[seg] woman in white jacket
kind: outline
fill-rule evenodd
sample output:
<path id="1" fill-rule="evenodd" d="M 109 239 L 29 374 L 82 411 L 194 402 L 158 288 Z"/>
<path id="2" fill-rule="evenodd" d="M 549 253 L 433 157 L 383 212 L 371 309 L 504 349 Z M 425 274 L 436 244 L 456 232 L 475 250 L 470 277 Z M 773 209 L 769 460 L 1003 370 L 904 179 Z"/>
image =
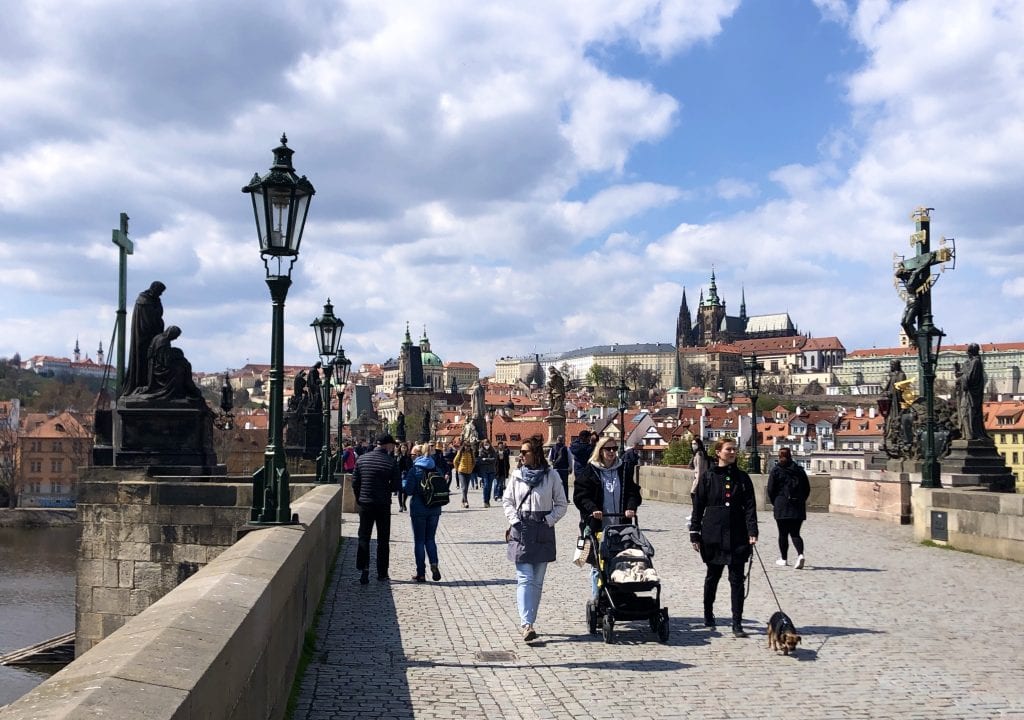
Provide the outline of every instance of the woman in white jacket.
<path id="1" fill-rule="evenodd" d="M 560 477 L 548 464 L 541 436 L 536 435 L 522 442 L 520 450 L 521 466 L 512 471 L 509 485 L 502 499 L 504 512 L 510 527 L 508 534 L 508 557 L 516 565 L 517 599 L 523 641 L 530 642 L 538 637 L 534 628 L 548 562 L 555 561 L 555 543 L 554 526 L 567 512 L 567 501 Z"/>

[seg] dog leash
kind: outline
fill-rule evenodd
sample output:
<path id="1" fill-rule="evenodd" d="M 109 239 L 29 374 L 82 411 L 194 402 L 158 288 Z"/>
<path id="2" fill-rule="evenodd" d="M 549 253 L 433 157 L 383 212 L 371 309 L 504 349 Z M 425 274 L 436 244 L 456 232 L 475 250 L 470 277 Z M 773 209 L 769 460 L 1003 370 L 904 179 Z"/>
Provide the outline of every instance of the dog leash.
<path id="1" fill-rule="evenodd" d="M 757 556 L 759 562 L 765 575 L 766 580 L 780 612 L 783 612 L 782 608 L 775 593 L 765 566 L 762 560 L 755 544 L 753 546 L 754 552 Z M 752 567 L 753 557 L 751 555 L 750 563 L 750 567 Z M 748 573 L 748 593 L 749 591 L 749 575 Z"/>

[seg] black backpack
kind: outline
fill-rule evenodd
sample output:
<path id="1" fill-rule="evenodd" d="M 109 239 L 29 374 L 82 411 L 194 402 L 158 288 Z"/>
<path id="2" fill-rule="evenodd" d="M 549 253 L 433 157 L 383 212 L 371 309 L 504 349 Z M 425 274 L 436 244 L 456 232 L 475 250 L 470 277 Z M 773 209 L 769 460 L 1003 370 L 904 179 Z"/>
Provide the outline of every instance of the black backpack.
<path id="1" fill-rule="evenodd" d="M 425 470 L 423 478 L 420 481 L 420 486 L 422 498 L 426 507 L 431 508 L 444 506 L 450 502 L 450 493 L 449 484 L 445 477 L 435 469 Z"/>

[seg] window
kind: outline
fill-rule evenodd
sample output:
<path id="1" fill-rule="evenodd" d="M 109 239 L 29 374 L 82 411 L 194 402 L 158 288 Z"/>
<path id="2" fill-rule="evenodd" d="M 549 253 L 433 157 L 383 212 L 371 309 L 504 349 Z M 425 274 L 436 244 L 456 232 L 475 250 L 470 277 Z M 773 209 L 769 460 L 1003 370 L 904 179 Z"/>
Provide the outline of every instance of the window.
<path id="1" fill-rule="evenodd" d="M 50 483 L 50 492 L 53 494 L 59 494 L 63 493 L 63 484 L 61 481 L 51 480 Z"/>
<path id="2" fill-rule="evenodd" d="M 1012 464 L 1014 464 L 1015 465 L 1019 463 L 1019 455 L 1017 451 L 1013 451 L 1012 454 Z"/>
<path id="3" fill-rule="evenodd" d="M 51 473 L 59 473 L 63 471 L 63 459 L 51 459 Z"/>
<path id="4" fill-rule="evenodd" d="M 52 451 L 55 452 L 62 452 L 62 445 L 61 441 L 57 440 L 59 441 L 54 441 L 52 444 Z"/>
<path id="5" fill-rule="evenodd" d="M 513 442 L 520 442 L 521 440 L 521 435 L 518 433 L 512 433 L 510 436 L 510 440 Z"/>
<path id="6" fill-rule="evenodd" d="M 30 469 L 29 467 L 31 473 L 41 473 L 42 462 L 39 460 L 31 460 L 30 463 Z"/>
<path id="7" fill-rule="evenodd" d="M 38 494 L 41 492 L 40 487 L 40 481 L 31 481 L 29 484 L 29 492 L 36 494 Z"/>

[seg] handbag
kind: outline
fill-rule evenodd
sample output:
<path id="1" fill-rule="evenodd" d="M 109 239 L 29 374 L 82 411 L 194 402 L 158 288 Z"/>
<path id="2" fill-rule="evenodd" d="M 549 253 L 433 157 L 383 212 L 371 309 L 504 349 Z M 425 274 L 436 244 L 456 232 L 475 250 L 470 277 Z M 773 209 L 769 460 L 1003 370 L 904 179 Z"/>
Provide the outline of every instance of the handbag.
<path id="1" fill-rule="evenodd" d="M 515 563 L 533 564 L 555 560 L 556 549 L 554 528 L 547 523 L 543 516 L 538 519 L 533 513 L 525 517 L 521 513 L 521 509 L 526 499 L 532 492 L 531 488 L 523 497 L 517 507 L 517 514 L 519 522 L 505 530 L 508 544 L 507 553 L 509 560 Z"/>
<path id="2" fill-rule="evenodd" d="M 505 530 L 504 539 L 506 543 L 510 542 L 512 538 L 512 526 L 508 526 Z M 532 490 L 527 490 L 529 491 L 525 494 L 517 507 L 516 512 L 517 516 L 518 516 L 522 506 L 525 501 L 529 496 Z"/>

